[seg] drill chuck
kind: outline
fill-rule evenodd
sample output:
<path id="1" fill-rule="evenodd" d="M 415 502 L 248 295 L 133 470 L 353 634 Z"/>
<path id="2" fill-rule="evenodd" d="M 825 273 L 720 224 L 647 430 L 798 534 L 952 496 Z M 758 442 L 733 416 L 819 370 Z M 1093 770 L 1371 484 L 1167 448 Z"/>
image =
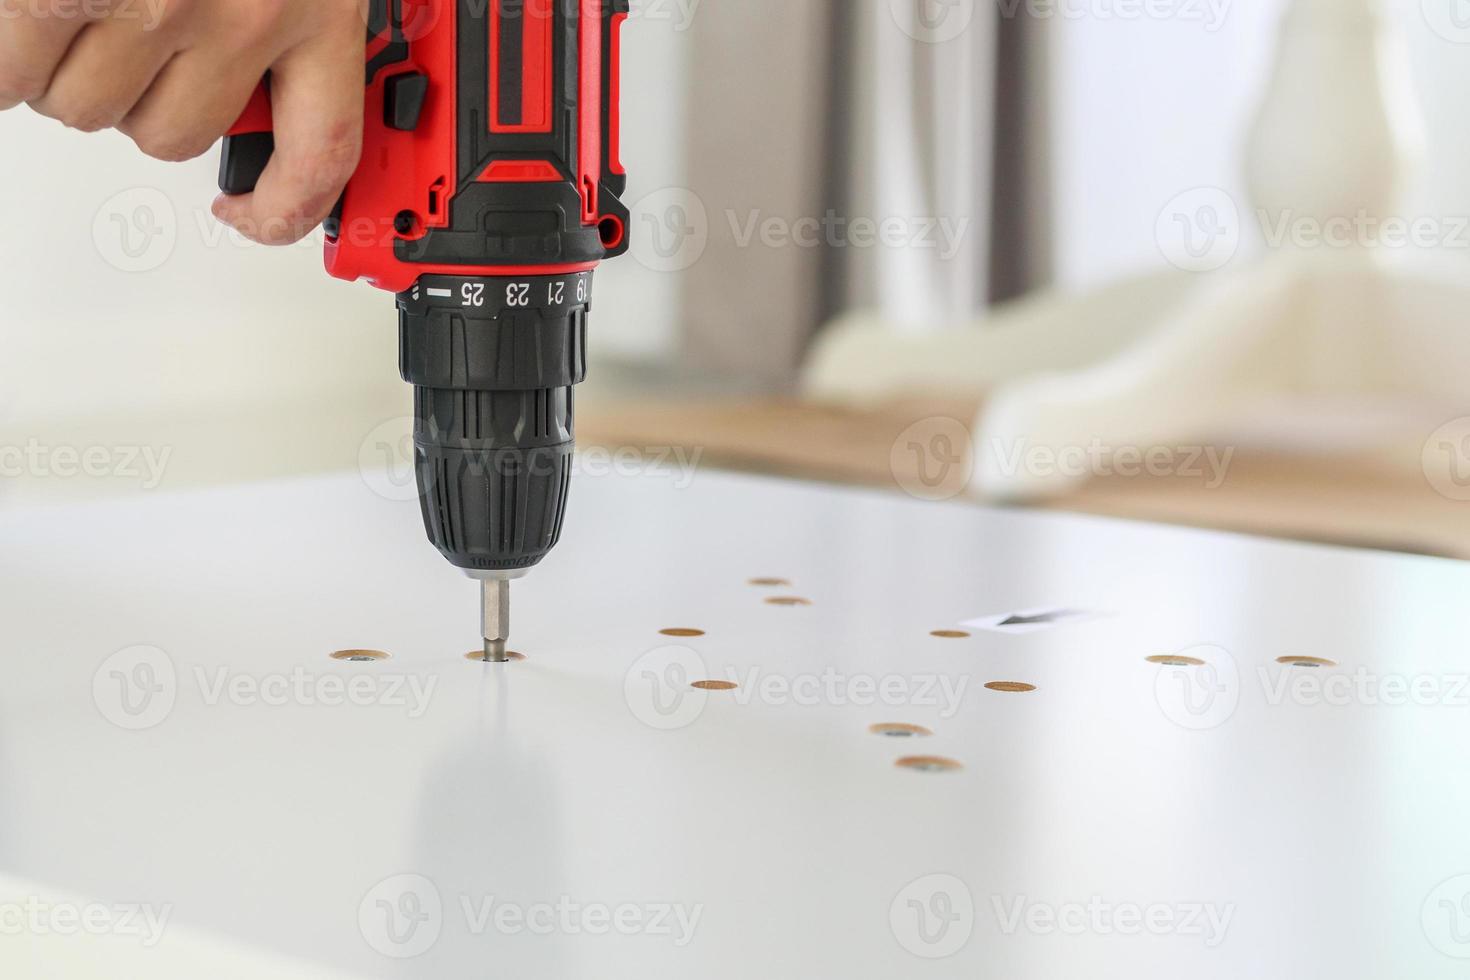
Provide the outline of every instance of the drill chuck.
<path id="1" fill-rule="evenodd" d="M 401 374 L 414 388 L 414 443 L 416 476 L 425 526 L 430 540 L 451 563 L 470 572 L 511 572 L 534 567 L 557 544 L 565 517 L 575 441 L 573 388 L 586 378 L 586 345 L 592 272 L 559 275 L 478 277 L 426 275 L 410 290 L 398 295 Z"/>

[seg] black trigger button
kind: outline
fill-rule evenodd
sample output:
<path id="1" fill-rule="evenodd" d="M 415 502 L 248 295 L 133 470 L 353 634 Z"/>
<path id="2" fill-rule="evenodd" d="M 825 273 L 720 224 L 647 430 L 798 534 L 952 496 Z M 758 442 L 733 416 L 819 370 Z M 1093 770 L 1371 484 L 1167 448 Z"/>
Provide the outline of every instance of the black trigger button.
<path id="1" fill-rule="evenodd" d="M 418 72 L 408 72 L 389 77 L 385 83 L 385 125 L 393 129 L 406 132 L 415 130 L 418 126 L 428 91 L 429 81 L 427 76 Z"/>
<path id="2" fill-rule="evenodd" d="M 346 195 L 345 190 L 337 201 L 332 211 L 323 223 L 324 233 L 333 241 L 339 240 L 341 236 L 341 229 Z"/>

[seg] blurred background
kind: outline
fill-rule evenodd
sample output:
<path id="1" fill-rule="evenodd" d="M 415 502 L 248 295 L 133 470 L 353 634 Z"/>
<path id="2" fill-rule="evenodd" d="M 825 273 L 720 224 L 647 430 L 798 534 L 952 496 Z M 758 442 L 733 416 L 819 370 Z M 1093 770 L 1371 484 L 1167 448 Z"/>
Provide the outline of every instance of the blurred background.
<path id="1" fill-rule="evenodd" d="M 625 32 L 624 143 L 634 221 L 632 255 L 600 269 L 593 319 L 593 374 L 579 402 L 582 443 L 654 464 L 672 448 L 709 465 L 879 485 L 931 499 L 984 499 L 1456 556 L 1470 552 L 1470 400 L 1458 393 L 1470 352 L 1470 135 L 1462 109 L 1470 84 L 1470 3 L 1448 0 L 637 0 Z M 319 238 L 274 252 L 245 243 L 212 221 L 216 155 L 178 166 L 146 160 L 120 135 L 79 136 L 24 109 L 0 115 L 1 180 L 0 507 L 385 464 L 412 481 L 404 440 L 411 393 L 399 380 L 392 298 L 323 274 Z"/>

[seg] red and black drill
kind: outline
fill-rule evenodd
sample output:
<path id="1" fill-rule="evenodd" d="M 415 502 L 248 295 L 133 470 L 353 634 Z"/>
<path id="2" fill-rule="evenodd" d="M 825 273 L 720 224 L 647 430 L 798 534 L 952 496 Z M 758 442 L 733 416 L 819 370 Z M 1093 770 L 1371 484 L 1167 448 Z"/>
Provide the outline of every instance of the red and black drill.
<path id="1" fill-rule="evenodd" d="M 483 583 L 485 658 L 506 660 L 510 580 L 522 576 L 551 550 L 561 535 L 573 463 L 575 386 L 587 376 L 587 327 L 595 265 L 626 251 L 629 215 L 620 198 L 627 184 L 619 153 L 620 36 L 629 0 L 370 0 L 367 6 L 366 125 L 362 160 L 326 225 L 326 268 L 336 278 L 367 281 L 398 296 L 401 376 L 414 386 L 414 439 L 416 478 L 428 537 L 452 563 Z M 228 195 L 251 192 L 274 151 L 268 77 L 225 142 L 219 184 Z"/>

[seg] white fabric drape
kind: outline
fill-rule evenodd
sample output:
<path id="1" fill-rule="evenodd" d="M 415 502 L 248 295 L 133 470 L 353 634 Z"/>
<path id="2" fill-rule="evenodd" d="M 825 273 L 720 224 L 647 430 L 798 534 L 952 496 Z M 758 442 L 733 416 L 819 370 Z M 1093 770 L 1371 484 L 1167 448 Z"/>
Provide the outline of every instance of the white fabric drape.
<path id="1" fill-rule="evenodd" d="M 847 216 L 883 222 L 895 218 L 907 223 L 905 241 L 846 247 L 848 305 L 878 309 L 888 321 L 917 331 L 968 318 L 986 306 L 994 124 L 996 35 L 994 9 L 987 0 L 853 0 L 858 21 L 853 39 L 851 161 Z"/>

